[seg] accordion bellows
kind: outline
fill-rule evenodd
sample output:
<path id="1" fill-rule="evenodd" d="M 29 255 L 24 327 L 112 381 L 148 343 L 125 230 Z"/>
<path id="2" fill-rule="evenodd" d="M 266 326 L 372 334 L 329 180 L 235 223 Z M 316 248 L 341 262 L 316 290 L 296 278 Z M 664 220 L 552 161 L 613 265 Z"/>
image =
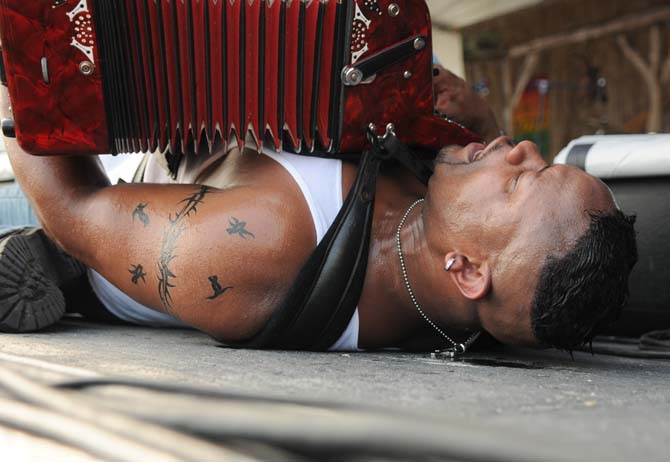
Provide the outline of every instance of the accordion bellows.
<path id="1" fill-rule="evenodd" d="M 434 114 L 430 20 L 424 0 L 0 0 L 0 33 L 17 139 L 25 151 L 37 155 L 61 155 L 136 152 L 182 152 L 235 139 L 241 145 L 247 141 L 306 154 L 329 155 L 360 152 L 366 147 L 366 129 L 371 122 L 382 128 L 392 122 L 401 142 L 433 151 L 447 144 L 464 144 L 477 138 L 462 127 Z"/>

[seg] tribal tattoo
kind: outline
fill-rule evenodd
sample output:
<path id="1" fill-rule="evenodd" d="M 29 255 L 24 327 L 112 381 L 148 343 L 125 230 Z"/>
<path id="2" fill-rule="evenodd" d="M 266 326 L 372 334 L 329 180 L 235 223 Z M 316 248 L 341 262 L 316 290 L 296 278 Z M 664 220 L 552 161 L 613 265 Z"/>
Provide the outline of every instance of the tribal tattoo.
<path id="1" fill-rule="evenodd" d="M 176 276 L 170 269 L 169 265 L 176 256 L 174 253 L 176 246 L 176 242 L 184 229 L 184 223 L 175 224 L 171 223 L 163 232 L 161 251 L 158 263 L 158 286 L 159 296 L 166 309 L 170 309 L 172 300 L 170 293 L 170 289 L 176 286 L 170 282 L 172 278 L 176 278 Z"/>
<path id="2" fill-rule="evenodd" d="M 211 188 L 207 186 L 200 186 L 199 191 L 195 193 L 181 201 L 184 205 L 176 214 L 173 219 L 171 215 L 169 220 L 173 223 L 176 223 L 187 217 L 191 214 L 197 213 L 197 208 L 201 203 L 202 205 L 204 197 L 211 191 Z"/>
<path id="3" fill-rule="evenodd" d="M 255 240 L 255 235 L 246 229 L 247 223 L 243 221 L 241 221 L 234 217 L 232 217 L 229 220 L 231 227 L 226 230 L 229 235 L 237 234 L 244 239 L 250 238 Z"/>
<path id="4" fill-rule="evenodd" d="M 135 284 L 137 285 L 140 279 L 145 283 L 146 283 L 146 278 L 145 280 L 146 273 L 143 268 L 144 267 L 140 264 L 136 265 L 131 265 L 131 269 L 127 271 L 132 274 L 132 276 L 131 281 Z"/>
<path id="5" fill-rule="evenodd" d="M 164 228 L 163 232 L 160 256 L 158 262 L 158 286 L 159 296 L 164 307 L 169 311 L 172 305 L 172 298 L 169 290 L 176 287 L 173 281 L 177 277 L 170 268 L 170 264 L 176 257 L 175 253 L 177 241 L 185 229 L 186 226 L 185 219 L 192 215 L 197 213 L 197 207 L 203 203 L 204 198 L 212 189 L 206 186 L 200 186 L 197 192 L 189 196 L 180 202 L 184 205 L 178 210 L 173 217 L 171 214 L 168 220 L 168 225 Z"/>
<path id="6" fill-rule="evenodd" d="M 208 278 L 212 286 L 213 294 L 206 299 L 212 300 L 216 298 L 225 293 L 228 289 L 232 289 L 232 286 L 222 287 L 218 281 L 218 276 L 213 275 Z"/>
<path id="7" fill-rule="evenodd" d="M 144 210 L 148 205 L 148 203 L 143 203 L 145 204 L 139 203 L 135 209 L 132 214 L 132 219 L 134 223 L 136 218 L 146 227 L 150 223 L 149 217 Z"/>

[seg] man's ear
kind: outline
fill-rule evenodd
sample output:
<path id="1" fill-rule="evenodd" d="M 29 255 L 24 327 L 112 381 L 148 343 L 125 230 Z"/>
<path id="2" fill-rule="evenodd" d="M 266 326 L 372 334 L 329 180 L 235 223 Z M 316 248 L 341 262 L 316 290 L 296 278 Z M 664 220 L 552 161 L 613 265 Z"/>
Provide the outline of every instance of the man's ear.
<path id="1" fill-rule="evenodd" d="M 491 272 L 489 264 L 486 260 L 479 262 L 469 259 L 468 257 L 457 252 L 450 252 L 445 255 L 445 269 L 450 260 L 454 259 L 448 271 L 452 280 L 464 297 L 470 300 L 477 300 L 485 297 L 491 291 Z"/>

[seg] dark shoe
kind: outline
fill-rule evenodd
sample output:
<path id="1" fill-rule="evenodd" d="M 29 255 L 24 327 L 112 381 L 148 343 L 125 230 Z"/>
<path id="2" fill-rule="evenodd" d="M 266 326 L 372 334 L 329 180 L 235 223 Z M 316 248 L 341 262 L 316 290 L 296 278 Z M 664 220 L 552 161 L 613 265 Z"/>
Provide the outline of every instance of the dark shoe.
<path id="1" fill-rule="evenodd" d="M 82 276 L 85 272 L 84 266 L 58 248 L 45 234 L 41 228 L 23 228 L 0 235 L 0 332 L 8 332 L 15 333 L 36 331 L 51 325 L 58 321 L 65 312 L 65 300 L 60 288 L 69 281 Z"/>

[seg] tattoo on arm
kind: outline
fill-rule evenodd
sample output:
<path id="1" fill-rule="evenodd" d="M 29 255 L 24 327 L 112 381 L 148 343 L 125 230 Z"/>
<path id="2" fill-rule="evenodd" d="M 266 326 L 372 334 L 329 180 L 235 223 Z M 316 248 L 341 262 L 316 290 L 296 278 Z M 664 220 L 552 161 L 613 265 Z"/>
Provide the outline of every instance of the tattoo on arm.
<path id="1" fill-rule="evenodd" d="M 146 283 L 146 278 L 145 280 L 146 273 L 143 268 L 144 267 L 140 264 L 136 264 L 138 265 L 131 265 L 131 269 L 127 270 L 132 275 L 131 279 L 132 283 L 136 284 L 137 285 L 140 279 L 145 283 Z"/>
<path id="2" fill-rule="evenodd" d="M 198 192 L 191 195 L 180 202 L 184 204 L 180 210 L 175 214 L 174 218 L 170 217 L 170 221 L 173 223 L 179 222 L 186 218 L 192 214 L 197 214 L 197 207 L 203 203 L 204 198 L 211 190 L 211 188 L 207 186 L 200 186 Z"/>
<path id="3" fill-rule="evenodd" d="M 184 228 L 183 224 L 176 225 L 170 224 L 163 232 L 161 251 L 158 263 L 158 286 L 159 296 L 164 307 L 169 310 L 172 300 L 169 290 L 176 286 L 170 282 L 172 278 L 176 278 L 176 275 L 170 270 L 169 265 L 176 256 L 174 254 L 177 239 L 181 234 Z"/>
<path id="4" fill-rule="evenodd" d="M 218 281 L 218 276 L 213 275 L 208 278 L 212 286 L 213 294 L 206 298 L 212 300 L 216 298 L 225 293 L 228 289 L 232 289 L 232 286 L 222 287 Z"/>
<path id="5" fill-rule="evenodd" d="M 238 219 L 234 217 L 229 218 L 230 227 L 226 230 L 229 235 L 238 234 L 241 238 L 246 239 L 248 238 L 255 239 L 255 235 L 246 229 L 247 223 Z"/>
<path id="6" fill-rule="evenodd" d="M 211 188 L 204 186 L 199 186 L 197 192 L 189 196 L 180 202 L 182 206 L 174 215 L 170 215 L 167 226 L 164 228 L 159 259 L 157 264 L 158 268 L 158 288 L 159 296 L 164 307 L 169 312 L 172 306 L 172 298 L 169 290 L 176 287 L 174 281 L 177 277 L 170 268 L 170 264 L 176 257 L 175 251 L 178 239 L 186 228 L 185 220 L 191 215 L 197 213 L 198 206 L 202 204 L 206 195 L 211 192 Z"/>
<path id="7" fill-rule="evenodd" d="M 150 223 L 149 217 L 144 210 L 148 205 L 148 203 L 139 203 L 132 213 L 132 217 L 133 223 L 137 219 L 146 227 Z"/>

